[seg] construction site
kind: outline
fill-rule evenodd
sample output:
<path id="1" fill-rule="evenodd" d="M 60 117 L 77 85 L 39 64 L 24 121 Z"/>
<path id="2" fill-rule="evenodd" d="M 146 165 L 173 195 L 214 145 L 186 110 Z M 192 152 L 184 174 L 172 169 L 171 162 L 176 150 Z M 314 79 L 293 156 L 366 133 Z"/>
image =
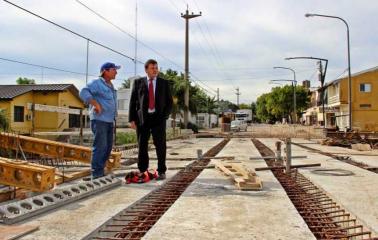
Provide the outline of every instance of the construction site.
<path id="1" fill-rule="evenodd" d="M 215 1 L 205 0 L 159 1 L 121 0 L 107 1 L 83 0 L 61 1 L 35 0 L 1 0 L 0 4 L 1 42 L 0 51 L 0 240 L 302 240 L 378 240 L 378 63 L 377 27 L 370 24 L 378 21 L 378 0 L 352 1 Z"/>
<path id="2" fill-rule="evenodd" d="M 1 239 L 199 239 L 377 239 L 378 235 L 378 170 L 378 150 L 372 149 L 365 151 L 342 147 L 322 145 L 321 137 L 316 131 L 290 126 L 275 129 L 256 126 L 245 132 L 221 133 L 218 128 L 196 134 L 183 134 L 167 142 L 167 179 L 163 181 L 153 181 L 143 184 L 126 184 L 124 179 L 127 172 L 137 169 L 137 145 L 133 144 L 115 147 L 107 164 L 107 176 L 94 180 L 89 179 L 91 148 L 7 133 L 0 133 L 0 144 L 2 156 L 0 181 L 3 185 L 1 191 L 0 219 L 2 223 L 0 234 Z M 152 146 L 149 152 L 151 159 L 151 168 L 156 168 L 156 155 Z"/>

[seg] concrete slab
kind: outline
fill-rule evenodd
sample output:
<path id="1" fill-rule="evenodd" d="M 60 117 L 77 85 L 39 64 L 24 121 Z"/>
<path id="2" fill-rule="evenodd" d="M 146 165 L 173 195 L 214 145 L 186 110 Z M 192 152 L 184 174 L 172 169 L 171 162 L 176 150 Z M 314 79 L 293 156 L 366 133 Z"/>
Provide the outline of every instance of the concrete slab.
<path id="1" fill-rule="evenodd" d="M 81 239 L 120 211 L 138 200 L 163 183 L 161 182 L 152 181 L 146 184 L 124 184 L 120 187 L 106 192 L 71 204 L 58 209 L 53 212 L 49 212 L 26 221 L 22 222 L 40 226 L 40 230 L 21 238 L 27 240 L 47 240 L 51 239 L 56 240 L 74 240 Z M 204 152 L 222 140 L 220 139 L 191 139 L 189 140 L 176 140 L 168 143 L 169 146 L 173 146 L 168 151 L 173 151 L 177 152 L 182 156 L 196 157 L 196 149 L 202 148 Z M 167 179 L 171 178 L 177 171 L 167 170 Z M 178 165 L 188 164 L 188 162 L 178 162 L 174 165 Z M 168 167 L 173 165 L 171 162 L 168 162 Z M 155 164 L 153 161 L 151 164 Z"/>
<path id="2" fill-rule="evenodd" d="M 378 189 L 377 185 L 378 181 L 378 176 L 377 174 L 343 162 L 331 158 L 320 154 L 309 151 L 294 145 L 292 145 L 293 156 L 298 155 L 307 155 L 308 159 L 293 159 L 291 164 L 321 163 L 321 167 L 316 168 L 300 169 L 301 173 L 312 181 L 316 185 L 322 188 L 332 198 L 349 212 L 355 216 L 367 227 L 378 235 Z M 316 169 L 340 169 L 348 171 L 353 175 L 347 176 L 330 176 L 320 175 L 313 171 Z M 272 149 L 274 149 L 274 143 L 279 139 L 266 139 L 264 138 L 259 140 Z M 303 140 L 292 139 L 296 142 Z M 322 149 L 322 151 L 327 151 L 328 148 Z"/>
<path id="3" fill-rule="evenodd" d="M 370 151 L 360 151 L 341 147 L 335 146 L 328 146 L 319 144 L 318 142 L 314 140 L 298 139 L 293 139 L 293 142 L 300 143 L 306 146 L 319 150 L 344 156 L 350 156 L 354 161 L 361 162 L 373 167 L 378 167 L 378 150 L 375 149 Z"/>
<path id="4" fill-rule="evenodd" d="M 246 192 L 237 190 L 231 182 L 216 169 L 205 169 L 174 204 L 145 236 L 143 239 L 149 240 L 156 239 L 268 239 L 316 239 L 313 235 L 290 201 L 279 183 L 269 171 L 258 173 L 264 182 L 264 190 L 259 192 Z M 233 155 L 239 160 L 244 161 L 247 167 L 255 167 L 266 166 L 265 162 L 260 160 L 252 161 L 248 160 L 250 155 L 260 155 L 249 139 L 232 139 L 221 152 L 218 156 Z"/>
<path id="5" fill-rule="evenodd" d="M 189 139 L 181 140 L 176 140 L 167 142 L 167 158 L 197 158 L 197 149 L 202 149 L 203 153 L 207 151 L 212 147 L 217 144 L 223 140 L 220 138 L 193 138 Z M 172 167 L 183 167 L 191 163 L 193 161 L 167 161 L 167 168 Z M 157 160 L 150 160 L 150 169 L 157 169 Z M 149 156 L 156 158 L 156 151 L 153 147 L 149 152 Z M 137 168 L 137 164 L 133 164 L 129 166 Z M 137 157 L 137 155 L 135 154 L 129 157 Z"/>

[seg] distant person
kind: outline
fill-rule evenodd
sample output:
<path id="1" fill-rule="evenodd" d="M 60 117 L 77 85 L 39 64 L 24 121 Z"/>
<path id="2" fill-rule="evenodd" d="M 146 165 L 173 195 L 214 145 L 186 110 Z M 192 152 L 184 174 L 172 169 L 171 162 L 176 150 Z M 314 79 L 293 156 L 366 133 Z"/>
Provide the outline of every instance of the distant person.
<path id="1" fill-rule="evenodd" d="M 115 79 L 117 72 L 117 70 L 121 68 L 113 63 L 107 62 L 102 65 L 100 69 L 100 74 L 99 78 L 92 81 L 85 87 L 81 90 L 80 95 L 81 99 L 87 104 L 89 104 L 89 108 L 91 124 L 91 129 L 94 135 L 91 164 L 92 170 L 92 178 L 95 179 L 104 176 L 104 169 L 106 162 L 109 158 L 112 149 L 113 141 L 114 122 L 117 115 L 117 98 L 116 91 L 111 81 Z"/>
<path id="2" fill-rule="evenodd" d="M 158 76 L 159 73 L 157 61 L 150 59 L 144 64 L 146 76 L 136 80 L 133 85 L 131 94 L 129 112 L 129 121 L 133 129 L 136 129 L 139 149 L 138 158 L 139 177 L 143 179 L 144 176 L 147 176 L 147 171 L 149 166 L 148 143 L 151 133 L 153 138 L 153 142 L 156 148 L 156 152 L 158 160 L 158 175 L 157 180 L 164 180 L 166 177 L 165 173 L 167 169 L 166 164 L 166 122 L 172 110 L 172 98 L 170 88 L 168 82 Z"/>

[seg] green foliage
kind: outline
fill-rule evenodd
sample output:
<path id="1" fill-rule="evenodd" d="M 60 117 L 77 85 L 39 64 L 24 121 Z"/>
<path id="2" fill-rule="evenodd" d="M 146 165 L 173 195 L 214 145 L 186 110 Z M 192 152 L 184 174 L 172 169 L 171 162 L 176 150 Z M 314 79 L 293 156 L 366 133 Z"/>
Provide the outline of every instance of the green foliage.
<path id="1" fill-rule="evenodd" d="M 136 143 L 137 141 L 137 139 L 136 132 L 117 132 L 116 139 L 116 145 L 121 145 L 125 144 Z"/>
<path id="2" fill-rule="evenodd" d="M 185 110 L 185 103 L 184 96 L 186 84 L 184 80 L 184 76 L 181 72 L 180 74 L 176 71 L 169 69 L 164 72 L 160 72 L 159 76 L 169 81 L 171 87 L 173 99 L 177 98 L 177 104 L 173 104 L 173 118 L 175 118 L 176 114 L 179 114 L 181 110 Z M 209 97 L 202 89 L 197 86 L 191 86 L 189 83 L 189 92 L 190 96 L 189 101 L 189 110 L 194 114 L 201 112 L 214 113 L 217 107 L 216 103 L 215 98 Z"/>
<path id="3" fill-rule="evenodd" d="M 293 112 L 293 90 L 292 86 L 287 85 L 285 86 L 272 88 L 271 93 L 266 93 L 262 95 L 257 99 L 256 106 L 256 110 L 257 118 L 262 122 L 270 122 L 281 121 L 283 118 L 292 119 L 291 113 Z M 309 97 L 308 90 L 307 90 L 301 86 L 297 86 L 296 89 L 297 116 L 306 109 L 310 100 Z"/>
<path id="4" fill-rule="evenodd" d="M 122 88 L 130 88 L 131 84 L 131 83 L 130 79 L 125 79 L 122 83 L 121 89 Z"/>
<path id="5" fill-rule="evenodd" d="M 227 100 L 220 100 L 219 104 L 220 110 L 221 112 L 225 112 L 226 111 L 231 110 L 235 112 L 239 109 L 237 105 Z"/>
<path id="6" fill-rule="evenodd" d="M 36 84 L 34 79 L 30 79 L 25 77 L 26 78 L 20 77 L 16 80 L 16 83 L 20 85 L 23 84 Z"/>
<path id="7" fill-rule="evenodd" d="M 0 110 L 0 130 L 5 131 L 9 129 L 9 123 L 8 119 L 4 110 Z"/>
<path id="8" fill-rule="evenodd" d="M 251 105 L 243 103 L 239 104 L 239 109 L 251 109 Z"/>
<path id="9" fill-rule="evenodd" d="M 252 121 L 255 122 L 261 122 L 258 118 L 256 114 L 257 106 L 256 102 L 252 102 L 251 105 L 251 107 L 253 119 Z"/>

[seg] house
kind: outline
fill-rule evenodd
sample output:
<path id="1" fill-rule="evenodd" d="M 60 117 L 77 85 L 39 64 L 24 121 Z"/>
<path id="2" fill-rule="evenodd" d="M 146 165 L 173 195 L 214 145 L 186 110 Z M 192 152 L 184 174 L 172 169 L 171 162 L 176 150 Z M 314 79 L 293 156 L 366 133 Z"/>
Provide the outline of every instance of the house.
<path id="1" fill-rule="evenodd" d="M 213 128 L 217 125 L 218 121 L 218 118 L 216 114 L 202 113 L 197 113 L 196 115 L 192 115 L 192 117 L 191 118 L 193 123 L 195 123 L 198 127 L 203 128 Z"/>
<path id="2" fill-rule="evenodd" d="M 352 129 L 360 131 L 378 131 L 378 67 L 374 67 L 363 71 L 352 74 L 352 124 Z M 325 84 L 325 108 L 324 106 L 326 128 L 338 128 L 341 130 L 345 129 L 349 127 L 348 86 L 348 77 L 340 78 Z M 317 121 L 322 121 L 323 108 L 318 104 L 316 111 Z M 310 112 L 310 108 L 305 112 Z"/>
<path id="3" fill-rule="evenodd" d="M 80 98 L 78 89 L 72 84 L 34 84 L 32 85 L 0 85 L 0 109 L 5 112 L 8 119 L 11 130 L 24 134 L 29 134 L 35 131 L 62 131 L 68 128 L 80 127 L 80 115 L 76 114 L 71 114 L 72 110 L 77 109 L 84 109 L 84 104 Z M 36 110 L 37 109 L 32 110 L 34 105 L 43 106 Z M 42 110 L 44 106 L 51 109 Z M 51 111 L 54 107 L 58 109 Z M 61 111 L 66 109 L 66 112 Z"/>
<path id="4" fill-rule="evenodd" d="M 323 114 L 321 111 L 322 106 L 321 105 L 321 93 L 319 89 L 315 89 L 317 90 L 311 90 L 309 93 L 310 97 L 310 101 L 309 106 L 304 112 L 302 116 L 302 120 L 304 121 L 305 125 L 322 126 L 323 124 Z"/>

